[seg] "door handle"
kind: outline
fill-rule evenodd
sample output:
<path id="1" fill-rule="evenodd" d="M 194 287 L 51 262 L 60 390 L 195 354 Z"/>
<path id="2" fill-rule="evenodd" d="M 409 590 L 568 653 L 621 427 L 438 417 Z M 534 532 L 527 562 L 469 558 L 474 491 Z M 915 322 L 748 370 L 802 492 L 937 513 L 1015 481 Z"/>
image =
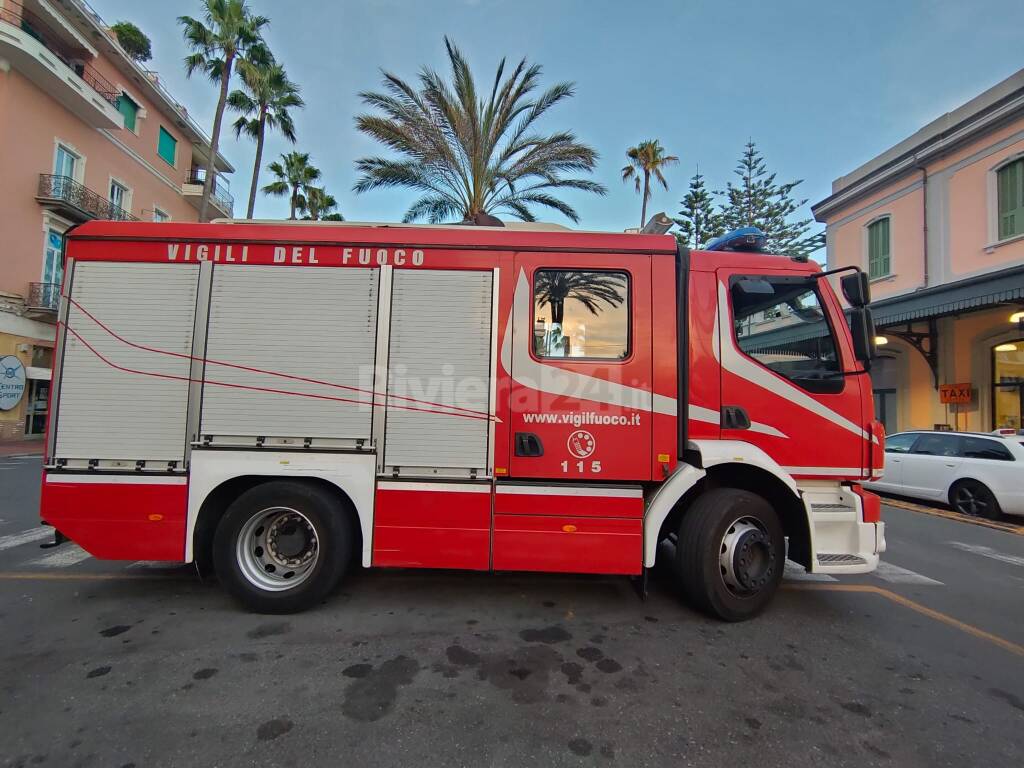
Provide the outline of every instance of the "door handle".
<path id="1" fill-rule="evenodd" d="M 539 436 L 533 433 L 523 432 L 517 432 L 514 437 L 515 449 L 515 455 L 518 457 L 538 457 L 543 455 L 543 446 Z"/>
<path id="2" fill-rule="evenodd" d="M 722 406 L 720 414 L 720 426 L 724 429 L 729 429 L 744 430 L 750 428 L 751 422 L 747 413 L 743 407 L 731 406 Z"/>
<path id="3" fill-rule="evenodd" d="M 955 468 L 957 464 L 953 463 L 946 463 L 945 466 L 951 468 Z"/>

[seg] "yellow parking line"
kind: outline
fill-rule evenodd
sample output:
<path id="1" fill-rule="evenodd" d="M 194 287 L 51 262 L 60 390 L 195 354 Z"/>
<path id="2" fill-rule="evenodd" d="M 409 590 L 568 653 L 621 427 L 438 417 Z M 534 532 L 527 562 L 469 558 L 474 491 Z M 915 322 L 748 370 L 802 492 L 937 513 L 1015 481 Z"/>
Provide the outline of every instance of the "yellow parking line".
<path id="1" fill-rule="evenodd" d="M 963 522 L 994 529 L 1018 535 L 1024 536 L 1024 526 L 1020 526 L 1009 523 L 1005 523 L 968 516 L 953 512 L 910 502 L 886 497 L 882 497 L 882 503 L 886 505 L 956 521 Z"/>
<path id="2" fill-rule="evenodd" d="M 895 603 L 911 609 L 923 615 L 993 644 L 1019 656 L 1024 657 L 1024 646 L 1005 639 L 931 608 L 884 588 L 869 585 L 851 584 L 831 584 L 809 583 L 807 584 L 784 584 L 783 589 L 798 591 L 833 591 L 877 594 Z"/>

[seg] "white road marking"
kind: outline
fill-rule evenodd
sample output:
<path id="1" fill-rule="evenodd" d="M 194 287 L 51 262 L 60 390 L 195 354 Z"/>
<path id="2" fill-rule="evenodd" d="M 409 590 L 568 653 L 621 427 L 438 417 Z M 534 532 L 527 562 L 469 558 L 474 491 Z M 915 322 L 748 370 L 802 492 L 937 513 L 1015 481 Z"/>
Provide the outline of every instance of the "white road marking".
<path id="1" fill-rule="evenodd" d="M 880 560 L 874 574 L 879 578 L 890 583 L 926 585 L 937 586 L 943 586 L 943 583 L 913 571 Z"/>
<path id="2" fill-rule="evenodd" d="M 53 528 L 41 526 L 39 527 L 18 533 L 0 537 L 0 551 L 10 549 L 15 547 L 53 537 Z"/>
<path id="3" fill-rule="evenodd" d="M 49 568 L 61 568 L 75 565 L 91 557 L 89 553 L 85 551 L 78 546 L 68 542 L 59 546 L 54 552 L 32 561 L 26 565 Z"/>
<path id="4" fill-rule="evenodd" d="M 1024 567 L 1024 557 L 1005 554 L 997 551 L 985 546 L 975 545 L 950 540 L 949 544 L 954 547 L 963 551 L 990 558 L 991 559 L 1021 567 Z"/>
<path id="5" fill-rule="evenodd" d="M 827 574 L 815 573 L 807 573 L 804 568 L 798 564 L 787 560 L 785 564 L 784 573 L 784 579 L 795 581 L 832 582 L 839 580 Z"/>

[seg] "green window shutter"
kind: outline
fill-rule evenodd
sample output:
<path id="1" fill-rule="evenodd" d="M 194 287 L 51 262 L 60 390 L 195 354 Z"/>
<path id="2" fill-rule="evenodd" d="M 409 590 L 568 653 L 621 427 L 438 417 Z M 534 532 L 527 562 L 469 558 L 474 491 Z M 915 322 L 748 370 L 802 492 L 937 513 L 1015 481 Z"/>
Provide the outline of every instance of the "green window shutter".
<path id="1" fill-rule="evenodd" d="M 119 112 L 123 115 L 125 128 L 133 132 L 136 132 L 136 125 L 137 115 L 139 108 L 137 104 L 129 98 L 126 94 L 122 93 L 118 99 L 117 107 Z"/>
<path id="2" fill-rule="evenodd" d="M 889 274 L 891 269 L 890 248 L 890 219 L 886 217 L 872 223 L 868 228 L 868 272 L 871 279 L 881 277 Z"/>
<path id="3" fill-rule="evenodd" d="M 175 166 L 177 140 L 164 128 L 160 126 L 158 144 L 158 155 L 169 164 Z"/>
<path id="4" fill-rule="evenodd" d="M 1024 159 L 1020 159 L 1005 166 L 998 171 L 997 176 L 998 210 L 998 236 L 1000 240 L 1019 235 L 1024 233 Z"/>

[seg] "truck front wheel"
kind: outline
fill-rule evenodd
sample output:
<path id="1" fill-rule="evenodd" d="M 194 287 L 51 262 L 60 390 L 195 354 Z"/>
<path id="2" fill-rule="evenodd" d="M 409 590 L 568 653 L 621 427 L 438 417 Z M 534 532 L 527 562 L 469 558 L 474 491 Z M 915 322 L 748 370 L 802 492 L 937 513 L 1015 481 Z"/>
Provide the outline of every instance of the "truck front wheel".
<path id="1" fill-rule="evenodd" d="M 753 617 L 763 610 L 772 598 L 782 578 L 785 560 L 785 539 L 777 514 L 767 501 L 754 493 L 734 488 L 719 488 L 708 491 L 698 498 L 684 515 L 680 525 L 676 550 L 677 567 L 684 597 L 693 607 L 727 621 L 742 621 Z"/>
<path id="2" fill-rule="evenodd" d="M 218 577 L 228 591 L 248 608 L 259 613 L 283 614 L 304 610 L 323 600 L 337 584 L 348 566 L 352 550 L 352 538 L 345 509 L 338 499 L 324 489 L 298 482 L 271 482 L 248 489 L 230 505 L 214 533 L 213 558 Z"/>

